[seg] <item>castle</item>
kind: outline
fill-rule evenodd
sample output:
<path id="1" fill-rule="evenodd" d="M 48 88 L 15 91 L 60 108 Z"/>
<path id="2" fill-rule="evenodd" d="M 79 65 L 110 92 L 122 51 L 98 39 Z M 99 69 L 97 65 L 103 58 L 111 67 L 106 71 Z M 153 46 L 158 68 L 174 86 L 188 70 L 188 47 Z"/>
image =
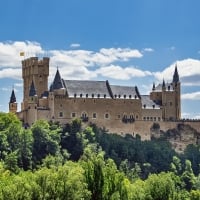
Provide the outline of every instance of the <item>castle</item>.
<path id="1" fill-rule="evenodd" d="M 113 133 L 124 134 L 128 133 L 133 135 L 137 133 L 141 135 L 143 139 L 149 139 L 149 135 L 148 131 L 150 126 L 155 122 L 163 124 L 180 120 L 181 116 L 181 102 L 180 93 L 181 85 L 176 65 L 171 84 L 164 82 L 156 86 L 154 83 L 152 89 L 149 95 L 141 95 L 137 86 L 122 86 L 112 85 L 107 81 L 64 80 L 57 68 L 54 80 L 49 89 L 48 88 L 49 64 L 50 60 L 47 56 L 39 60 L 38 57 L 32 57 L 22 61 L 23 95 L 23 101 L 21 104 L 21 111 L 17 113 L 17 104 L 15 94 L 13 89 L 10 99 L 9 106 L 9 111 L 16 113 L 23 123 L 30 126 L 38 119 L 44 119 L 50 121 L 58 121 L 62 124 L 66 124 L 76 118 L 81 118 L 84 123 L 92 122 L 101 127 L 104 127 Z"/>

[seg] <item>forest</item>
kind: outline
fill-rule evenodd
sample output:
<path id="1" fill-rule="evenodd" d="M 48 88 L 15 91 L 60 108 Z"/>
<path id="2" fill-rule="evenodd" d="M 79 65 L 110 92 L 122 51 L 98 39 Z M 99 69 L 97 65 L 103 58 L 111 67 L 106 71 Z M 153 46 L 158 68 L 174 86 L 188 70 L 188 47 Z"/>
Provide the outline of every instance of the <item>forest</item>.
<path id="1" fill-rule="evenodd" d="M 188 145 L 184 152 L 181 154 L 176 153 L 172 148 L 169 142 L 162 138 L 158 139 L 154 138 L 150 141 L 141 141 L 139 134 L 135 137 L 128 135 L 123 137 L 116 134 L 108 133 L 106 129 L 99 128 L 94 124 L 87 125 L 78 118 L 69 123 L 62 126 L 58 123 L 49 122 L 41 120 L 37 121 L 30 128 L 25 128 L 15 115 L 11 113 L 0 113 L 0 200 L 108 200 L 200 200 L 200 145 Z"/>

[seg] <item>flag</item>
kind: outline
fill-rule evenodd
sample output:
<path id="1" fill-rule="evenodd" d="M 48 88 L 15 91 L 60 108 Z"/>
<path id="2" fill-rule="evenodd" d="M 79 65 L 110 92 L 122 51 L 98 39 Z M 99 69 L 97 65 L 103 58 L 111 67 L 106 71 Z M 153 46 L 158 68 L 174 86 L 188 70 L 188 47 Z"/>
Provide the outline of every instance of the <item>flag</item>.
<path id="1" fill-rule="evenodd" d="M 24 52 L 20 52 L 20 56 L 24 56 L 26 54 Z"/>

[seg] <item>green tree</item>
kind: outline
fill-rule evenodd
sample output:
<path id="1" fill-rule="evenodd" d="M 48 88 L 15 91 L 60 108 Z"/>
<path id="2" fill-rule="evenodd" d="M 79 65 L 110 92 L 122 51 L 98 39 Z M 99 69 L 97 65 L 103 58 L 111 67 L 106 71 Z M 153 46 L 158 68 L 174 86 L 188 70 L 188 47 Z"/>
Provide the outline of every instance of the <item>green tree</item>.
<path id="1" fill-rule="evenodd" d="M 51 154 L 52 155 L 56 155 L 60 150 L 60 145 L 59 147 L 60 142 L 60 138 L 59 129 L 53 130 L 50 129 L 50 126 L 46 121 L 40 120 L 36 122 L 35 122 L 31 128 L 33 137 L 33 150 L 32 154 L 34 163 L 33 162 L 34 165 L 41 164 L 42 159 L 44 159 L 47 155 Z"/>
<path id="2" fill-rule="evenodd" d="M 188 160 L 186 160 L 185 163 L 185 169 L 181 177 L 182 180 L 185 184 L 185 188 L 189 191 L 194 187 L 196 180 L 195 176 L 192 169 L 191 162 Z"/>

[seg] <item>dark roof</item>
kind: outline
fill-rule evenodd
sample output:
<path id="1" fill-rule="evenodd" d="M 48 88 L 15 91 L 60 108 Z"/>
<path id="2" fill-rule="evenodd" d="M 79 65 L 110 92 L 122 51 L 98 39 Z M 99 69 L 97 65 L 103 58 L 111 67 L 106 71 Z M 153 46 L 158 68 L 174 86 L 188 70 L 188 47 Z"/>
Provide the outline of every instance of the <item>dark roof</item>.
<path id="1" fill-rule="evenodd" d="M 154 106 L 154 109 L 159 109 L 161 104 L 161 102 L 159 101 L 155 101 L 151 100 L 149 95 L 141 95 L 142 104 L 142 108 L 151 109 L 153 109 Z"/>
<path id="2" fill-rule="evenodd" d="M 14 90 L 13 88 L 11 95 L 9 104 L 10 103 L 15 103 L 16 101 L 15 92 L 14 94 Z"/>
<path id="3" fill-rule="evenodd" d="M 81 97 L 79 96 L 91 98 L 92 97 L 97 98 L 111 98 L 111 96 L 108 90 L 107 84 L 109 84 L 105 81 L 96 81 L 78 80 L 64 80 L 64 84 L 67 91 L 69 97 L 74 97 L 76 94 L 76 97 Z"/>
<path id="4" fill-rule="evenodd" d="M 172 83 L 165 83 L 165 86 L 166 90 L 171 91 L 173 91 L 174 90 L 173 85 Z M 154 91 L 162 91 L 163 84 L 160 84 L 156 86 Z"/>
<path id="5" fill-rule="evenodd" d="M 34 87 L 34 82 L 32 81 L 29 92 L 29 96 L 35 96 L 36 94 L 35 85 Z"/>
<path id="6" fill-rule="evenodd" d="M 58 68 L 53 82 L 53 83 L 51 87 L 53 87 L 50 89 L 59 89 L 64 88 L 63 79 L 62 81 Z"/>
<path id="7" fill-rule="evenodd" d="M 177 67 L 176 65 L 173 77 L 173 83 L 178 83 L 179 81 L 179 76 L 177 68 Z"/>
<path id="8" fill-rule="evenodd" d="M 138 93 L 137 87 L 124 86 L 110 85 L 110 87 L 112 91 L 113 97 L 116 98 L 125 98 L 123 97 L 130 98 L 139 98 L 140 95 Z"/>
<path id="9" fill-rule="evenodd" d="M 48 97 L 49 96 L 49 92 L 48 91 L 44 91 L 42 95 L 40 96 L 44 97 Z"/>

